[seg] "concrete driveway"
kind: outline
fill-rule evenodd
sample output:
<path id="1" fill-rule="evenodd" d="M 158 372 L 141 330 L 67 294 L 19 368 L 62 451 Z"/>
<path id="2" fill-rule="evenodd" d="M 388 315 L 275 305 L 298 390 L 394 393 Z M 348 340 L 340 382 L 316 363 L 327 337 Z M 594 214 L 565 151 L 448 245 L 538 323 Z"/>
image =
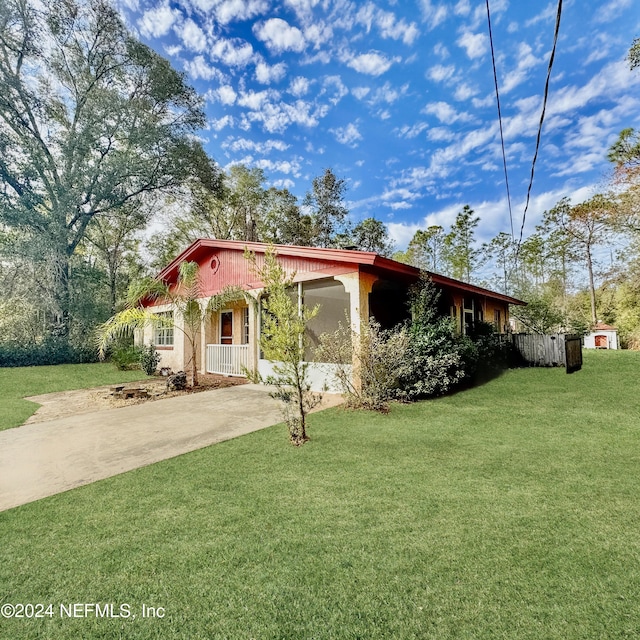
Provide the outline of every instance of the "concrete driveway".
<path id="1" fill-rule="evenodd" d="M 250 384 L 207 391 L 120 408 L 25 425 L 0 432 L 0 511 L 4 510 L 188 452 L 282 422 L 279 404 L 268 395 L 268 387 Z M 326 395 L 321 408 L 340 403 L 339 396 Z"/>

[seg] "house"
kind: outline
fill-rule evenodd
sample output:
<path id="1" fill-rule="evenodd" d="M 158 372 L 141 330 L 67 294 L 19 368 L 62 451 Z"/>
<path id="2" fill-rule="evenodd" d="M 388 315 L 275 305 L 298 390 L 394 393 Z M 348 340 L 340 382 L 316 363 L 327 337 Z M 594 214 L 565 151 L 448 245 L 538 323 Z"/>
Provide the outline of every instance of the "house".
<path id="1" fill-rule="evenodd" d="M 408 288 L 420 278 L 420 269 L 369 252 L 339 249 L 276 245 L 277 258 L 288 274 L 294 273 L 298 299 L 310 307 L 320 304 L 320 312 L 307 326 L 309 341 L 307 356 L 313 388 L 321 388 L 328 377 L 331 365 L 314 362 L 314 351 L 321 334 L 336 330 L 340 321 L 348 321 L 354 331 L 359 331 L 361 321 L 372 316 L 385 328 L 391 328 L 408 317 L 407 298 Z M 199 266 L 203 305 L 229 285 L 242 288 L 245 295 L 205 320 L 197 338 L 197 363 L 199 371 L 240 376 L 245 368 L 268 375 L 271 364 L 259 356 L 259 303 L 262 287 L 244 254 L 245 248 L 256 254 L 256 263 L 261 266 L 268 244 L 210 239 L 198 239 L 156 276 L 170 286 L 177 282 L 179 266 L 183 261 L 195 261 Z M 485 321 L 493 324 L 497 332 L 506 332 L 509 325 L 509 304 L 525 304 L 511 297 L 437 274 L 430 274 L 435 285 L 441 290 L 440 303 L 443 312 L 449 314 L 462 334 L 469 331 L 476 321 Z M 145 345 L 152 341 L 161 356 L 160 366 L 179 370 L 187 367 L 191 351 L 185 337 L 168 322 L 165 326 L 147 327 L 143 337 Z M 156 313 L 171 315 L 173 310 L 161 301 L 150 301 L 145 305 Z M 181 319 L 177 317 L 171 320 L 177 324 Z"/>
<path id="2" fill-rule="evenodd" d="M 594 326 L 592 331 L 584 337 L 584 348 L 593 349 L 618 349 L 617 329 L 615 327 L 599 322 Z"/>

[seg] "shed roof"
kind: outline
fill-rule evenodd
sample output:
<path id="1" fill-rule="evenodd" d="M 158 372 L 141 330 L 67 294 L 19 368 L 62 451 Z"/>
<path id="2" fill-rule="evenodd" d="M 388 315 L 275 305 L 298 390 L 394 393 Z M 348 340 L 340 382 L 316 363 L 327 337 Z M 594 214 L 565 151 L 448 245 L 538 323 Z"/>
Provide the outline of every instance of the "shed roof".
<path id="1" fill-rule="evenodd" d="M 604 323 L 598 322 L 593 328 L 594 331 L 617 331 L 617 328 L 613 326 Z"/>

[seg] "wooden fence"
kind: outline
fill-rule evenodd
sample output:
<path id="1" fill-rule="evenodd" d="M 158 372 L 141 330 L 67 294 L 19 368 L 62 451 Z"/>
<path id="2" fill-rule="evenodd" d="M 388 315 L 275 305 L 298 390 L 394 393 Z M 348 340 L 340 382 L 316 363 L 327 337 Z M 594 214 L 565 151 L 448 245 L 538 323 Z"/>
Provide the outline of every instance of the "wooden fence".
<path id="1" fill-rule="evenodd" d="M 582 364 L 582 350 L 581 337 L 577 335 L 561 334 L 544 335 L 538 334 L 520 334 L 511 335 L 514 348 L 522 363 L 527 366 L 540 366 L 549 367 L 558 366 L 565 367 L 568 374 L 581 369 Z"/>

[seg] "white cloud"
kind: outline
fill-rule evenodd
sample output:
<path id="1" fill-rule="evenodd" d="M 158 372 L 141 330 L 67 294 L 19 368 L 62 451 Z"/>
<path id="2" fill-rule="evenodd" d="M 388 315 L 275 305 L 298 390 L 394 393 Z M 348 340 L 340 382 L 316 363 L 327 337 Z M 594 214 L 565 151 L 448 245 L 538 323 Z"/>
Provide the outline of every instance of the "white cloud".
<path id="1" fill-rule="evenodd" d="M 219 4 L 216 10 L 216 19 L 222 24 L 227 24 L 233 21 L 239 21 L 248 20 L 258 15 L 265 14 L 269 9 L 269 2 L 266 0 L 225 0 Z"/>
<path id="2" fill-rule="evenodd" d="M 233 126 L 234 122 L 233 116 L 226 115 L 219 119 L 214 119 L 210 121 L 210 125 L 214 130 L 219 131 L 228 126 Z"/>
<path id="3" fill-rule="evenodd" d="M 428 139 L 432 141 L 439 142 L 445 141 L 447 142 L 451 141 L 455 138 L 455 134 L 449 129 L 445 127 L 433 127 L 428 130 L 427 135 Z"/>
<path id="4" fill-rule="evenodd" d="M 474 96 L 478 93 L 478 89 L 470 86 L 465 83 L 460 83 L 456 88 L 454 94 L 454 98 L 459 101 L 464 101 Z"/>
<path id="5" fill-rule="evenodd" d="M 440 122 L 449 124 L 458 121 L 467 121 L 471 120 L 471 116 L 466 113 L 459 113 L 450 105 L 443 101 L 438 101 L 427 105 L 422 111 L 422 113 L 435 115 Z"/>
<path id="6" fill-rule="evenodd" d="M 419 30 L 414 22 L 408 23 L 403 19 L 398 20 L 394 13 L 377 8 L 373 3 L 369 2 L 361 8 L 356 16 L 356 21 L 366 27 L 368 33 L 374 24 L 383 38 L 390 38 L 396 40 L 401 40 L 406 44 L 412 44 L 419 34 Z"/>
<path id="7" fill-rule="evenodd" d="M 296 97 L 300 97 L 307 94 L 310 88 L 311 83 L 309 79 L 305 77 L 301 76 L 297 76 L 291 80 L 289 88 L 289 92 Z"/>
<path id="8" fill-rule="evenodd" d="M 207 40 L 205 35 L 201 28 L 191 19 L 187 19 L 180 26 L 176 27 L 176 32 L 187 49 L 198 52 L 203 52 L 207 46 Z"/>
<path id="9" fill-rule="evenodd" d="M 256 66 L 255 74 L 257 81 L 263 84 L 269 84 L 280 81 L 286 74 L 286 64 L 282 62 L 272 66 L 270 66 L 262 60 Z"/>
<path id="10" fill-rule="evenodd" d="M 210 49 L 209 53 L 212 59 L 219 60 L 228 66 L 233 67 L 241 67 L 245 66 L 253 60 L 255 54 L 252 46 L 248 42 L 238 39 L 229 40 L 225 39 L 218 39 Z"/>
<path id="11" fill-rule="evenodd" d="M 424 130 L 428 128 L 428 124 L 424 122 L 419 122 L 412 125 L 406 125 L 398 129 L 397 132 L 399 136 L 404 138 L 411 139 L 416 137 L 421 134 Z"/>
<path id="12" fill-rule="evenodd" d="M 365 98 L 370 92 L 372 90 L 368 87 L 356 87 L 351 90 L 351 92 L 357 99 L 361 100 Z"/>
<path id="13" fill-rule="evenodd" d="M 280 53 L 287 51 L 301 52 L 305 49 L 306 44 L 303 34 L 297 27 L 289 25 L 286 21 L 280 18 L 272 18 L 262 23 L 254 25 L 253 30 L 257 38 L 264 42 L 269 49 L 275 53 Z"/>
<path id="14" fill-rule="evenodd" d="M 337 74 L 336 76 L 329 76 L 325 77 L 322 83 L 323 87 L 320 95 L 328 94 L 331 104 L 335 105 L 345 96 L 350 92 Z"/>
<path id="15" fill-rule="evenodd" d="M 442 59 L 447 59 L 450 55 L 448 48 L 442 43 L 437 43 L 434 47 L 434 54 Z"/>
<path id="16" fill-rule="evenodd" d="M 454 74 L 456 70 L 455 65 L 436 65 L 427 70 L 427 77 L 432 80 L 436 82 L 444 82 L 450 79 Z"/>
<path id="17" fill-rule="evenodd" d="M 219 70 L 211 66 L 207 63 L 202 55 L 198 55 L 193 60 L 184 62 L 185 69 L 191 78 L 198 79 L 211 80 L 215 78 L 221 79 L 222 75 Z"/>
<path id="18" fill-rule="evenodd" d="M 292 104 L 276 101 L 278 94 L 275 92 L 269 95 L 269 99 L 265 98 L 259 101 L 259 105 L 245 115 L 245 124 L 248 128 L 251 122 L 261 123 L 264 130 L 270 133 L 283 133 L 290 125 L 295 124 L 307 127 L 312 127 L 317 125 L 323 113 L 311 103 L 300 100 L 296 101 Z"/>
<path id="19" fill-rule="evenodd" d="M 611 0 L 600 7 L 594 17 L 594 21 L 600 23 L 606 23 L 611 22 L 617 18 L 625 10 L 632 6 L 634 0 Z"/>
<path id="20" fill-rule="evenodd" d="M 213 93 L 221 103 L 225 105 L 232 105 L 236 102 L 237 94 L 233 88 L 229 85 L 223 85 L 218 88 L 219 89 Z"/>
<path id="21" fill-rule="evenodd" d="M 242 138 L 233 139 L 229 138 L 221 145 L 223 149 L 227 149 L 234 152 L 245 151 L 252 151 L 262 155 L 271 153 L 274 150 L 284 152 L 291 146 L 281 140 L 277 140 L 269 139 L 263 142 L 258 142 L 252 139 Z"/>
<path id="22" fill-rule="evenodd" d="M 358 72 L 369 75 L 378 76 L 386 72 L 391 67 L 393 63 L 399 61 L 398 58 L 390 59 L 380 53 L 371 51 L 371 52 L 352 57 L 346 64 Z"/>
<path id="23" fill-rule="evenodd" d="M 146 37 L 158 38 L 167 34 L 173 26 L 176 23 L 181 19 L 182 15 L 177 9 L 172 9 L 166 0 L 159 7 L 145 11 L 138 23 L 141 33 Z"/>
<path id="24" fill-rule="evenodd" d="M 474 34 L 466 30 L 457 41 L 458 46 L 465 49 L 467 56 L 473 60 L 484 56 L 488 49 L 489 41 L 488 36 L 483 33 L 478 33 Z"/>
<path id="25" fill-rule="evenodd" d="M 423 19 L 428 25 L 429 30 L 434 29 L 446 19 L 448 12 L 447 5 L 433 5 L 430 0 L 420 0 L 420 8 L 422 13 Z"/>
<path id="26" fill-rule="evenodd" d="M 545 7 L 542 12 L 527 21 L 525 24 L 526 27 L 530 27 L 540 22 L 550 21 L 555 18 L 557 11 L 556 5 L 552 2 Z"/>
<path id="27" fill-rule="evenodd" d="M 315 50 L 319 50 L 321 46 L 330 41 L 333 36 L 333 30 L 331 26 L 322 21 L 318 21 L 308 25 L 304 29 L 304 37 L 305 41 L 312 44 Z"/>
<path id="28" fill-rule="evenodd" d="M 256 92 L 257 91 L 249 90 L 251 91 L 242 92 L 238 101 L 239 105 L 254 111 L 261 109 L 266 102 L 271 98 L 277 98 L 277 93 L 273 93 L 268 90 Z"/>
<path id="29" fill-rule="evenodd" d="M 350 122 L 347 126 L 329 130 L 335 135 L 337 141 L 348 146 L 355 146 L 356 142 L 362 139 L 362 137 L 356 125 Z"/>
<path id="30" fill-rule="evenodd" d="M 518 59 L 516 69 L 508 72 L 500 88 L 501 93 L 506 94 L 527 79 L 529 70 L 542 61 L 533 55 L 531 47 L 525 43 L 519 44 Z"/>
<path id="31" fill-rule="evenodd" d="M 469 0 L 459 0 L 454 9 L 454 14 L 461 16 L 468 16 L 471 10 L 471 6 Z"/>
<path id="32" fill-rule="evenodd" d="M 301 165 L 298 159 L 291 161 L 287 160 L 279 161 L 274 161 L 267 159 L 260 159 L 255 163 L 258 168 L 269 171 L 275 171 L 286 174 L 290 174 L 296 177 L 300 176 Z"/>

